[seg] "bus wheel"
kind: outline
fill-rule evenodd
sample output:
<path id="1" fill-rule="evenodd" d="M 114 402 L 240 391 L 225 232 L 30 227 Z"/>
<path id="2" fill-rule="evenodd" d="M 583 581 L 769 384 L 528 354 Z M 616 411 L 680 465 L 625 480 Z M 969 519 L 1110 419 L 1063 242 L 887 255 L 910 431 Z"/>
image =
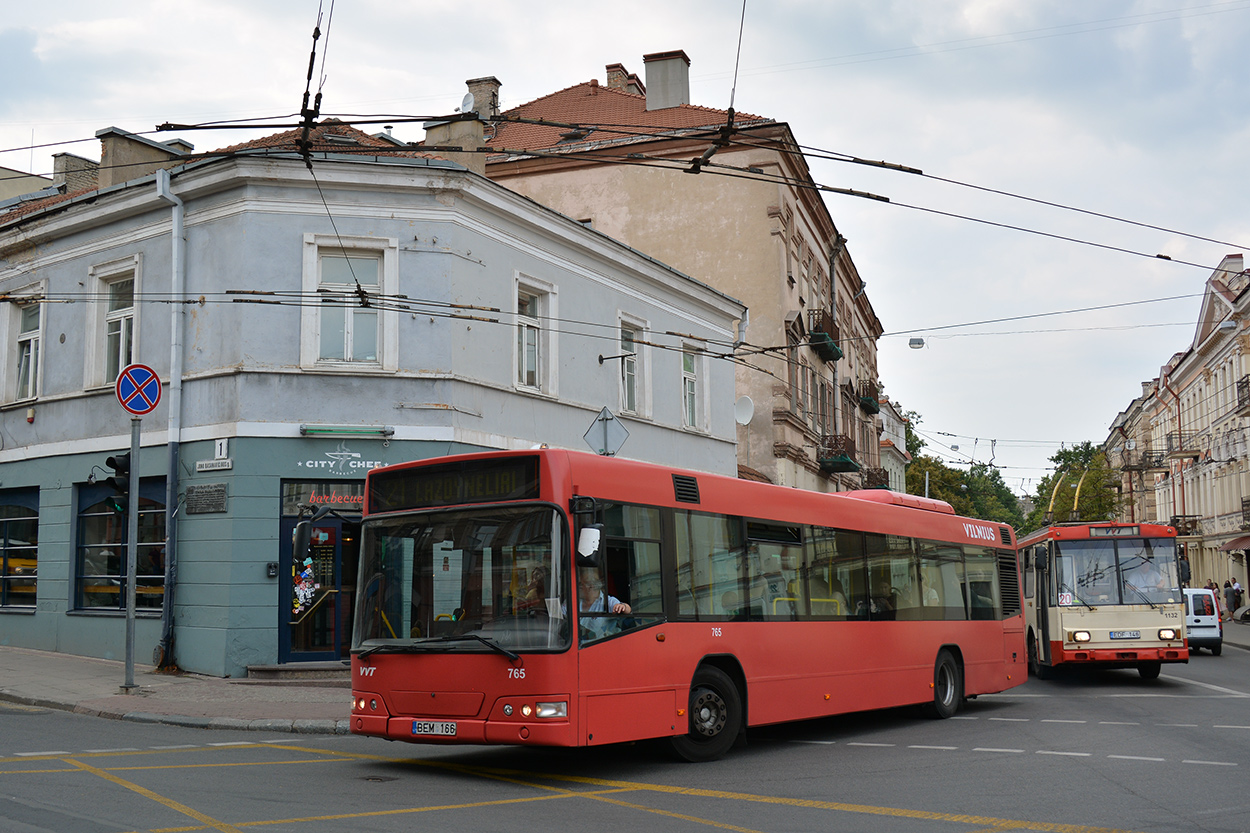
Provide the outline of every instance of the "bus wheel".
<path id="1" fill-rule="evenodd" d="M 689 728 L 688 735 L 670 738 L 672 747 L 679 757 L 690 762 L 701 762 L 719 759 L 731 748 L 740 732 L 743 718 L 740 694 L 732 680 L 721 670 L 712 666 L 702 666 L 695 673 L 691 686 L 688 714 Z"/>
<path id="2" fill-rule="evenodd" d="M 1039 653 L 1037 643 L 1030 633 L 1028 645 L 1028 655 L 1029 675 L 1040 680 L 1045 680 L 1051 678 L 1051 667 L 1040 664 Z"/>
<path id="3" fill-rule="evenodd" d="M 1161 669 L 1161 662 L 1143 662 L 1138 665 L 1138 670 L 1142 679 L 1149 680 L 1157 679 L 1160 675 Z"/>
<path id="4" fill-rule="evenodd" d="M 954 715 L 963 699 L 963 681 L 960 667 L 949 650 L 943 649 L 938 653 L 935 665 L 933 687 L 934 691 L 933 702 L 925 706 L 929 716 L 939 719 L 949 718 Z"/>

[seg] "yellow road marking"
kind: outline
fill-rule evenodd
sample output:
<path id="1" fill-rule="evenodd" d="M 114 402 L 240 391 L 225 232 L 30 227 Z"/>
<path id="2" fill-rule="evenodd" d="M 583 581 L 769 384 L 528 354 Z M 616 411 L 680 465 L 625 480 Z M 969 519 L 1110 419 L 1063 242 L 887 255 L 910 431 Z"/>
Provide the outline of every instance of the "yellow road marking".
<path id="1" fill-rule="evenodd" d="M 103 770 L 78 761 L 73 759 L 64 759 L 70 764 L 141 795 L 198 821 L 210 828 L 225 833 L 240 833 L 238 828 L 216 820 L 188 806 L 167 798 L 139 785 L 116 776 Z"/>
<path id="2" fill-rule="evenodd" d="M 164 833 L 207 829 L 230 830 L 264 825 L 351 819 L 506 805 L 573 797 L 586 798 L 740 833 L 756 833 L 747 828 L 659 809 L 607 797 L 607 793 L 633 792 L 656 793 L 888 817 L 951 822 L 978 826 L 982 830 L 964 833 L 1011 830 L 1041 831 L 1045 833 L 1133 833 L 1125 829 L 990 817 L 807 799 L 791 798 L 550 773 L 480 767 L 435 760 L 354 753 L 296 745 L 256 744 L 241 748 L 271 748 L 325 756 L 321 758 L 293 761 L 184 764 L 172 767 L 150 766 L 115 767 L 111 770 L 247 766 L 261 766 L 269 764 L 321 763 L 336 759 L 384 762 L 437 769 L 548 791 L 548 795 L 462 804 L 406 808 L 266 821 L 255 821 L 226 826 L 145 789 L 75 760 L 60 758 L 82 769 L 114 781 L 194 818 L 204 825 L 164 829 Z M 583 785 L 596 788 L 593 792 L 565 789 L 542 781 Z M 29 770 L 33 773 L 70 772 L 75 770 Z M 94 758 L 114 753 L 97 753 Z"/>

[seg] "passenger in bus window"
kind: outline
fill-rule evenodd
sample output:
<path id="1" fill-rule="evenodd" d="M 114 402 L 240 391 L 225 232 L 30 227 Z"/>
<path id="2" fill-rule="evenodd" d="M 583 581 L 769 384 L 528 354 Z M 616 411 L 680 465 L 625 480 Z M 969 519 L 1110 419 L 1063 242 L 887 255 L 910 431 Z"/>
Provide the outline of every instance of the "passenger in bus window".
<path id="1" fill-rule="evenodd" d="M 896 614 L 896 607 L 894 591 L 888 581 L 883 580 L 878 583 L 876 592 L 873 596 L 871 602 L 871 608 L 874 618 L 883 619 L 894 619 Z"/>

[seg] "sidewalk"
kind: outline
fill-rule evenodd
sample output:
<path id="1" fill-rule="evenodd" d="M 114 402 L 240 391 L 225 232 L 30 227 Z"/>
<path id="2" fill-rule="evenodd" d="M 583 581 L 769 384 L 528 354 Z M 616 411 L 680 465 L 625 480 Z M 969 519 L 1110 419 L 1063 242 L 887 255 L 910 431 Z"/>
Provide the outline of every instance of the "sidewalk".
<path id="1" fill-rule="evenodd" d="M 172 674 L 156 673 L 151 666 L 134 664 L 134 681 L 137 687 L 131 694 L 120 693 L 125 680 L 125 662 L 5 646 L 0 646 L 0 700 L 133 721 L 208 728 L 320 734 L 348 734 L 350 707 L 350 680 L 266 681 L 218 678 L 186 673 Z"/>
<path id="2" fill-rule="evenodd" d="M 348 734 L 350 689 L 348 679 L 285 681 L 225 679 L 186 673 L 172 674 L 156 673 L 151 666 L 135 664 L 134 679 L 137 689 L 131 694 L 119 693 L 125 680 L 125 662 L 5 646 L 0 646 L 0 700 L 117 719 L 205 728 L 322 734 Z M 1224 645 L 1250 651 L 1250 624 L 1224 622 Z"/>

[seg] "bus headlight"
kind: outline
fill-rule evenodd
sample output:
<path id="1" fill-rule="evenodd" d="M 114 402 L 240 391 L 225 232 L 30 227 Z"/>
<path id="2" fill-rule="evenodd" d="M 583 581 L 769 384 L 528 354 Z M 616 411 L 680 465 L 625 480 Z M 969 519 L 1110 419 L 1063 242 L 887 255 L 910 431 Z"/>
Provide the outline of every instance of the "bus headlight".
<path id="1" fill-rule="evenodd" d="M 1158 638 L 1162 641 L 1172 641 L 1178 638 L 1176 630 L 1171 628 L 1163 628 L 1158 631 Z"/>
<path id="2" fill-rule="evenodd" d="M 567 701 L 559 702 L 540 702 L 536 703 L 537 713 L 537 718 L 567 718 Z"/>
<path id="3" fill-rule="evenodd" d="M 1075 631 L 1069 633 L 1069 640 L 1073 642 L 1082 643 L 1091 641 L 1091 634 L 1087 631 Z"/>

